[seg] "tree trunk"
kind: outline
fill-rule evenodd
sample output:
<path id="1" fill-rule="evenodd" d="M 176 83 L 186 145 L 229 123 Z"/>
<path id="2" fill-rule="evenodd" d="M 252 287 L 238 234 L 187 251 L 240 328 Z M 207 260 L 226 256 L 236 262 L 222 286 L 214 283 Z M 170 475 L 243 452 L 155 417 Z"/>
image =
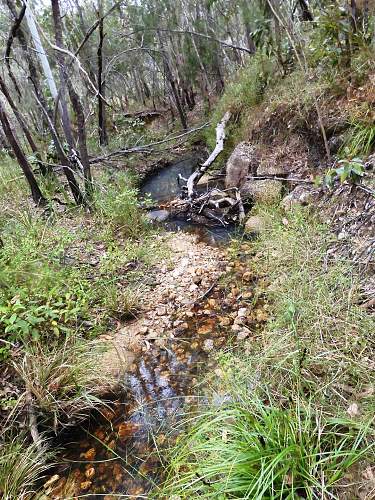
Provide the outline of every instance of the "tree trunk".
<path id="1" fill-rule="evenodd" d="M 74 142 L 72 130 L 66 99 L 67 78 L 68 78 L 65 62 L 65 56 L 61 51 L 57 50 L 56 53 L 56 58 L 59 66 L 60 88 L 57 98 L 61 106 L 61 118 L 64 131 L 69 148 L 73 150 L 74 148 Z M 62 48 L 63 44 L 62 27 L 60 9 L 58 0 L 51 0 L 55 34 L 55 42 L 57 47 Z"/>
<path id="2" fill-rule="evenodd" d="M 17 160 L 26 178 L 30 188 L 33 200 L 37 206 L 45 206 L 47 202 L 41 192 L 31 167 L 16 138 L 12 130 L 7 116 L 1 101 L 0 102 L 0 121 L 2 125 L 6 139 L 12 149 Z"/>
<path id="3" fill-rule="evenodd" d="M 85 194 L 87 200 L 92 200 L 93 189 L 91 172 L 88 152 L 87 149 L 86 133 L 85 122 L 85 118 L 82 105 L 78 96 L 69 78 L 67 83 L 69 94 L 74 111 L 77 119 L 78 137 L 80 157 L 80 160 L 82 164 L 85 182 Z"/>
<path id="4" fill-rule="evenodd" d="M 160 31 L 158 31 L 158 35 L 162 57 L 163 64 L 165 75 L 170 87 L 174 100 L 178 113 L 182 127 L 185 131 L 187 128 L 187 121 L 179 95 L 175 80 L 173 75 L 166 51 Z"/>
<path id="5" fill-rule="evenodd" d="M 98 129 L 99 141 L 100 145 L 104 146 L 108 145 L 108 140 L 106 124 L 105 101 L 104 103 L 105 93 L 105 83 L 103 80 L 103 44 L 105 35 L 104 32 L 104 22 L 102 16 L 102 3 L 100 0 L 99 4 L 99 8 L 97 14 L 99 22 L 99 42 L 97 51 L 98 73 L 97 79 L 98 87 Z"/>
<path id="6" fill-rule="evenodd" d="M 24 134 L 33 154 L 34 154 L 41 172 L 43 175 L 47 175 L 47 170 L 41 159 L 38 149 L 36 145 L 25 121 L 11 97 L 10 93 L 4 81 L 0 75 L 0 89 L 10 106 Z"/>

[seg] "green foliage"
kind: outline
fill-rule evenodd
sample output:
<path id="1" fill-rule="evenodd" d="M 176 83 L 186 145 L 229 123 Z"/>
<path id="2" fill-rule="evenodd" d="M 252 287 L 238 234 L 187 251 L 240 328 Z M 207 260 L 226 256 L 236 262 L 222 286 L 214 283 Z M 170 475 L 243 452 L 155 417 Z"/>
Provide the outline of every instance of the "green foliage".
<path id="1" fill-rule="evenodd" d="M 367 121 L 358 121 L 351 124 L 349 129 L 343 146 L 341 149 L 340 153 L 349 157 L 358 156 L 366 156 L 371 153 L 375 146 L 375 124 Z"/>
<path id="2" fill-rule="evenodd" d="M 357 423 L 348 419 L 325 418 L 320 414 L 315 414 L 308 405 L 298 401 L 292 409 L 279 407 L 271 402 L 267 403 L 250 395 L 245 402 L 228 404 L 212 410 L 200 417 L 186 438 L 178 442 L 163 495 L 173 494 L 185 498 L 220 498 L 283 499 L 312 498 L 328 495 L 334 485 L 354 463 L 358 462 L 371 448 L 366 441 L 369 427 L 360 428 Z"/>
<path id="3" fill-rule="evenodd" d="M 46 442 L 42 440 L 40 448 L 35 444 L 27 444 L 26 437 L 21 437 L 4 444 L 0 444 L 0 495 L 3 500 L 27 500 L 35 490 L 35 484 L 42 479 L 44 475 L 51 466 L 49 462 L 52 458 L 54 454 L 47 450 Z"/>
<path id="4" fill-rule="evenodd" d="M 137 194 L 137 190 L 133 187 L 128 175 L 124 174 L 120 174 L 115 181 L 106 186 L 102 191 L 97 191 L 95 197 L 96 217 L 103 223 L 111 225 L 114 231 L 118 232 L 124 237 L 132 238 L 137 237 L 146 232 L 147 226 L 146 219 L 138 207 Z"/>
<path id="5" fill-rule="evenodd" d="M 363 160 L 360 158 L 355 158 L 351 159 L 344 159 L 338 161 L 338 167 L 329 170 L 326 174 L 324 178 L 324 183 L 326 186 L 331 188 L 337 178 L 338 178 L 342 184 L 346 181 L 354 184 L 359 182 L 364 175 L 365 172 Z"/>

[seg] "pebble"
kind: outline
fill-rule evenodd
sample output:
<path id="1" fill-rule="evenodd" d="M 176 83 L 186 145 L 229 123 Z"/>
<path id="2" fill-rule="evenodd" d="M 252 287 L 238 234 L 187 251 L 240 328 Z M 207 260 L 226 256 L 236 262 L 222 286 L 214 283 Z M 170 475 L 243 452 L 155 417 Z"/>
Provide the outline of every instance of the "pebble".
<path id="1" fill-rule="evenodd" d="M 244 328 L 240 330 L 237 335 L 237 340 L 240 341 L 245 340 L 248 336 L 249 338 L 250 333 L 251 333 L 249 329 L 248 328 Z"/>
<path id="2" fill-rule="evenodd" d="M 248 313 L 248 312 L 247 308 L 240 308 L 237 313 L 237 316 L 240 317 L 246 317 Z"/>
<path id="3" fill-rule="evenodd" d="M 211 339 L 206 339 L 203 344 L 203 347 L 202 347 L 205 352 L 209 352 L 213 350 L 214 348 L 214 341 Z"/>

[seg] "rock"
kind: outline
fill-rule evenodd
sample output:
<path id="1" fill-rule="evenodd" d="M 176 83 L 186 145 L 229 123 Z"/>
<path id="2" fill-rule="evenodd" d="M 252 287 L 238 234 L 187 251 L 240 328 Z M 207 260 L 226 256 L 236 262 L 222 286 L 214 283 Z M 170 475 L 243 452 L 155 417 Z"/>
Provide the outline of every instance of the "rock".
<path id="1" fill-rule="evenodd" d="M 284 176 L 288 175 L 289 172 L 290 174 L 290 167 L 288 170 L 288 167 L 282 164 L 275 161 L 271 161 L 273 162 L 261 162 L 258 167 L 257 170 L 257 175 L 261 176 L 263 175 L 268 176 L 266 175 Z"/>
<path id="2" fill-rule="evenodd" d="M 153 210 L 151 211 L 146 213 L 146 217 L 152 222 L 162 222 L 166 221 L 169 217 L 170 213 L 166 210 Z"/>
<path id="3" fill-rule="evenodd" d="M 156 310 L 157 317 L 158 316 L 160 317 L 165 315 L 167 314 L 167 310 L 166 307 L 162 306 L 160 307 Z"/>
<path id="4" fill-rule="evenodd" d="M 241 195 L 243 199 L 250 198 L 255 202 L 258 202 L 267 204 L 272 203 L 279 200 L 281 196 L 282 187 L 282 183 L 277 180 L 268 179 L 266 180 L 252 180 L 246 181 L 243 185 L 241 189 Z"/>
<path id="5" fill-rule="evenodd" d="M 250 234 L 258 234 L 264 231 L 266 225 L 264 217 L 258 216 L 251 216 L 246 220 L 244 228 L 245 233 Z"/>
<path id="6" fill-rule="evenodd" d="M 311 187 L 299 185 L 297 187 L 286 196 L 285 196 L 281 202 L 282 208 L 287 211 L 291 210 L 293 206 L 298 205 L 306 205 L 312 202 L 313 198 L 313 191 Z"/>
<path id="7" fill-rule="evenodd" d="M 205 352 L 209 352 L 213 350 L 214 348 L 214 341 L 211 339 L 206 339 L 204 342 L 202 347 Z"/>
<path id="8" fill-rule="evenodd" d="M 244 328 L 240 330 L 237 335 L 237 340 L 240 341 L 245 340 L 248 336 L 249 338 L 250 333 L 251 333 L 249 329 L 248 328 Z"/>
<path id="9" fill-rule="evenodd" d="M 255 147 L 247 143 L 243 142 L 238 144 L 227 161 L 225 182 L 226 188 L 237 187 L 241 187 L 245 182 L 246 178 L 251 170 L 254 173 L 257 166 L 257 162 L 255 150 Z"/>
<path id="10" fill-rule="evenodd" d="M 238 310 L 237 315 L 239 317 L 246 317 L 248 313 L 248 312 L 247 308 L 243 307 Z"/>

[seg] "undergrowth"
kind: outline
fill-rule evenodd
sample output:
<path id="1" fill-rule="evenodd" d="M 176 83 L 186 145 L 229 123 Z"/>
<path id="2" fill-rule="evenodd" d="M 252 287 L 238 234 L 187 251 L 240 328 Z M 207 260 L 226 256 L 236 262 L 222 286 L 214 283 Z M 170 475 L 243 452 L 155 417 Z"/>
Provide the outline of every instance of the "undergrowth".
<path id="1" fill-rule="evenodd" d="M 121 320 L 137 313 L 139 293 L 144 275 L 162 254 L 163 249 L 138 206 L 134 177 L 120 173 L 95 175 L 94 209 L 89 213 L 70 204 L 54 205 L 54 211 L 45 212 L 36 209 L 29 202 L 27 189 L 18 168 L 11 159 L 0 164 L 0 189 L 1 199 L 0 230 L 0 370 L 9 376 L 4 378 L 5 389 L 1 392 L 0 407 L 2 434 L 0 441 L 0 496 L 7 499 L 29 498 L 51 459 L 43 436 L 57 435 L 69 425 L 76 425 L 94 410 L 106 406 L 103 398 L 114 386 L 114 381 L 104 380 L 100 373 L 100 355 L 105 346 L 97 337 L 108 330 L 114 331 Z M 21 440 L 13 440 L 29 413 L 33 415 L 41 438 L 39 446 L 31 445 L 30 435 L 23 436 Z M 57 196 L 62 200 L 64 193 L 56 192 L 53 179 L 42 182 L 44 191 L 51 199 Z M 12 198 L 7 194 L 11 186 Z"/>
<path id="2" fill-rule="evenodd" d="M 218 356 L 222 376 L 213 383 L 212 403 L 203 406 L 185 424 L 189 429 L 171 451 L 166 483 L 155 493 L 158 498 L 177 496 L 181 498 L 231 498 L 268 499 L 329 498 L 340 499 L 346 476 L 352 477 L 354 464 L 363 464 L 361 470 L 374 461 L 373 420 L 374 403 L 373 390 L 375 381 L 372 369 L 373 347 L 371 336 L 375 328 L 375 320 L 358 306 L 359 281 L 357 273 L 350 263 L 334 256 L 330 250 L 334 238 L 316 216 L 298 208 L 286 217 L 279 209 L 259 207 L 255 212 L 265 218 L 267 230 L 251 246 L 254 255 L 248 264 L 258 281 L 256 295 L 266 296 L 270 309 L 270 319 L 262 332 L 256 330 L 244 349 L 236 348 Z M 365 479 L 360 473 L 356 479 L 358 489 Z M 219 394 L 221 403 L 217 404 L 215 394 Z"/>

